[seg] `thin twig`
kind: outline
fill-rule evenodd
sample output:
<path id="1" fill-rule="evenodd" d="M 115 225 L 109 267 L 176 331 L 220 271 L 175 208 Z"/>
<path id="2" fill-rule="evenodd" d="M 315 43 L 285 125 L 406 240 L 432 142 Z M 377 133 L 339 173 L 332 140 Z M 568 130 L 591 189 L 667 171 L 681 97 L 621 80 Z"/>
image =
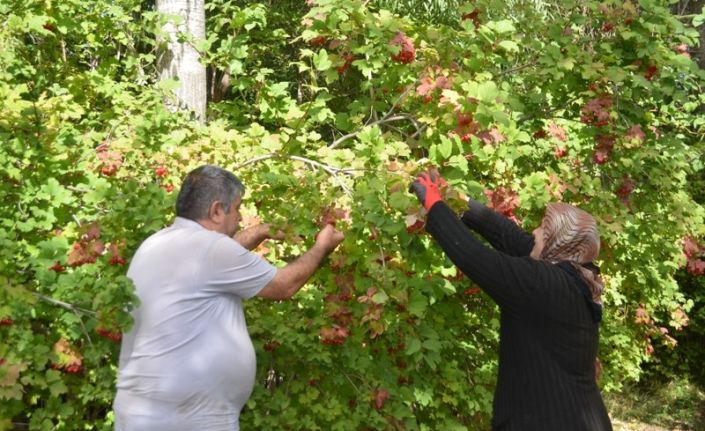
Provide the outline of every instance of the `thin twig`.
<path id="1" fill-rule="evenodd" d="M 324 170 L 330 174 L 340 185 L 347 194 L 352 195 L 352 191 L 350 189 L 342 180 L 337 174 L 340 170 L 336 168 L 321 163 L 313 160 L 298 156 L 289 156 L 287 157 L 293 160 L 297 160 L 320 168 Z"/>
<path id="2" fill-rule="evenodd" d="M 277 153 L 270 153 L 268 154 L 262 155 L 246 161 L 240 164 L 235 166 L 232 170 L 237 170 L 247 166 L 251 164 L 257 163 L 257 162 L 277 157 Z"/>
<path id="3" fill-rule="evenodd" d="M 84 333 L 88 341 L 91 346 L 93 345 L 92 342 L 91 338 L 85 326 L 80 314 L 76 311 L 74 311 L 74 312 L 79 320 L 80 323 Z"/>
<path id="4" fill-rule="evenodd" d="M 345 373 L 343 373 L 343 374 L 351 384 L 357 393 L 360 394 L 360 392 L 358 388 L 354 383 L 350 377 Z"/>
<path id="5" fill-rule="evenodd" d="M 368 127 L 382 124 L 395 121 L 406 120 L 410 120 L 416 127 L 416 120 L 409 115 L 403 114 L 393 116 L 389 117 L 385 117 L 377 121 L 370 123 L 364 127 Z M 335 141 L 329 145 L 329 148 L 336 148 L 343 142 L 347 140 L 356 136 L 364 130 L 364 128 L 351 133 L 345 135 L 339 138 Z"/>
<path id="6" fill-rule="evenodd" d="M 528 63 L 514 67 L 515 68 L 508 69 L 504 71 L 499 72 L 496 77 L 501 77 L 508 74 L 522 70 L 531 66 L 535 65 L 539 62 L 538 61 L 535 61 Z"/>
<path id="7" fill-rule="evenodd" d="M 63 307 L 75 313 L 79 312 L 90 315 L 95 315 L 96 313 L 94 311 L 82 308 L 66 302 L 64 302 L 36 292 L 33 292 L 34 295 L 40 299 L 46 302 Z"/>
<path id="8" fill-rule="evenodd" d="M 414 139 L 419 136 L 424 131 L 425 131 L 428 126 L 427 124 L 423 124 L 420 128 L 418 128 L 416 132 L 412 135 L 411 135 L 410 139 Z"/>

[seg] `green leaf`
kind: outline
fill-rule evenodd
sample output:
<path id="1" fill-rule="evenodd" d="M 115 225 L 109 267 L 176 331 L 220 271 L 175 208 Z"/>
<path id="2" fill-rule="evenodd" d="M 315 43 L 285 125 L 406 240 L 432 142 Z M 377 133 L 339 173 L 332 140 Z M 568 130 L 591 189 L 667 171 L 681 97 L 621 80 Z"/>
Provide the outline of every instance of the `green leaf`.
<path id="1" fill-rule="evenodd" d="M 410 296 L 408 304 L 408 311 L 412 314 L 418 317 L 423 317 L 424 313 L 428 306 L 428 301 L 426 297 L 418 291 L 414 291 Z"/>
<path id="2" fill-rule="evenodd" d="M 389 205 L 393 208 L 397 210 L 403 211 L 410 207 L 413 203 L 413 197 L 408 193 L 404 191 L 401 191 L 393 193 L 389 196 Z"/>
<path id="3" fill-rule="evenodd" d="M 478 99 L 482 101 L 494 103 L 498 95 L 498 90 L 495 83 L 491 81 L 487 81 L 479 84 L 477 91 L 477 95 Z"/>
<path id="4" fill-rule="evenodd" d="M 421 350 L 422 344 L 419 338 L 409 335 L 407 338 L 405 343 L 406 347 L 406 354 L 408 355 L 412 355 L 415 353 L 419 352 Z"/>
<path id="5" fill-rule="evenodd" d="M 439 152 L 442 158 L 445 159 L 449 158 L 452 153 L 453 148 L 453 144 L 451 140 L 445 137 L 441 137 L 441 142 L 437 145 L 437 149 Z"/>
<path id="6" fill-rule="evenodd" d="M 519 50 L 519 46 L 516 42 L 508 40 L 504 40 L 504 41 L 499 42 L 498 46 L 509 52 L 518 52 Z"/>
<path id="7" fill-rule="evenodd" d="M 559 68 L 561 68 L 567 70 L 572 70 L 574 66 L 575 62 L 573 58 L 568 57 L 564 57 L 559 60 L 557 64 Z"/>
<path id="8" fill-rule="evenodd" d="M 313 55 L 313 59 L 314 67 L 319 71 L 324 71 L 331 68 L 332 64 L 325 49 L 322 49 L 317 53 Z"/>
<path id="9" fill-rule="evenodd" d="M 517 30 L 510 20 L 502 20 L 500 21 L 492 21 L 487 23 L 486 26 L 494 32 L 498 34 L 504 34 L 513 33 Z"/>

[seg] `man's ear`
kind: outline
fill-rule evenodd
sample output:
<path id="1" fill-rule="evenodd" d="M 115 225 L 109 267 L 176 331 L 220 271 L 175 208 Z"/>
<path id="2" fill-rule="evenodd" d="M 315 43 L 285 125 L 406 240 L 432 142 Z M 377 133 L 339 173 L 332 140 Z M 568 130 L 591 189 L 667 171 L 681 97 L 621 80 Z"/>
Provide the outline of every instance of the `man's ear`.
<path id="1" fill-rule="evenodd" d="M 225 215 L 225 211 L 223 206 L 220 201 L 215 201 L 211 203 L 209 208 L 208 217 L 210 221 L 216 224 L 220 224 L 223 222 Z"/>

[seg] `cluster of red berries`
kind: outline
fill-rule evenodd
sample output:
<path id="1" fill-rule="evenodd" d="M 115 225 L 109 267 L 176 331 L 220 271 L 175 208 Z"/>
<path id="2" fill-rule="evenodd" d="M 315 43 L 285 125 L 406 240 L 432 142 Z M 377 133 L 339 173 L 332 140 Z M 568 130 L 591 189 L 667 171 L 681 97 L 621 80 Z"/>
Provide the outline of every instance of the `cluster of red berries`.
<path id="1" fill-rule="evenodd" d="M 592 161 L 596 164 L 603 164 L 607 162 L 613 150 L 615 139 L 614 135 L 598 135 L 596 138 L 597 143 L 595 147 L 593 152 Z"/>
<path id="2" fill-rule="evenodd" d="M 392 40 L 391 43 L 392 46 L 398 46 L 400 50 L 397 54 L 392 54 L 392 59 L 397 62 L 404 64 L 409 64 L 415 60 L 415 48 L 412 40 L 406 36 L 404 32 L 398 32 Z"/>
<path id="3" fill-rule="evenodd" d="M 109 144 L 104 143 L 95 148 L 97 157 L 100 162 L 100 172 L 105 176 L 114 176 L 122 165 L 123 161 L 122 154 L 117 151 L 111 151 L 109 148 Z"/>
<path id="4" fill-rule="evenodd" d="M 634 181 L 629 178 L 625 176 L 622 182 L 615 192 L 618 197 L 627 205 L 629 197 L 634 190 L 635 189 L 635 185 Z"/>
<path id="5" fill-rule="evenodd" d="M 111 331 L 107 329 L 102 327 L 98 327 L 97 329 L 96 327 L 96 333 L 100 336 L 104 338 L 108 339 L 114 342 L 119 343 L 122 339 L 122 333 L 119 331 Z"/>
<path id="6" fill-rule="evenodd" d="M 586 124 L 601 127 L 608 125 L 610 121 L 611 117 L 609 109 L 612 107 L 613 103 L 612 99 L 606 96 L 602 96 L 589 100 L 581 109 L 581 121 Z"/>
<path id="7" fill-rule="evenodd" d="M 701 276 L 705 274 L 705 260 L 701 259 L 705 254 L 705 248 L 697 242 L 694 238 L 686 237 L 684 240 L 683 252 L 687 260 L 686 270 L 693 275 L 697 276 Z"/>

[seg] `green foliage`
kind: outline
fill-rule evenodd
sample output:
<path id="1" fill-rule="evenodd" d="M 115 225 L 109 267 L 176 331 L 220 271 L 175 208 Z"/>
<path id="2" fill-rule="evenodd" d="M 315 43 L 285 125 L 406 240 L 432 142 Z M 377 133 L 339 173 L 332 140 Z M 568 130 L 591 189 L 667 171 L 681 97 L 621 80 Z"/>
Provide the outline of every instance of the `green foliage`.
<path id="1" fill-rule="evenodd" d="M 110 429 L 118 346 L 111 338 L 130 327 L 129 311 L 136 303 L 125 267 L 140 242 L 172 220 L 174 195 L 184 173 L 206 162 L 234 170 L 249 189 L 244 204 L 247 225 L 262 220 L 277 224 L 288 234 L 286 242 L 265 244 L 258 252 L 280 265 L 309 248 L 320 225 L 332 217 L 346 233 L 344 244 L 293 301 L 277 303 L 254 300 L 246 308 L 259 363 L 255 392 L 241 418 L 243 429 L 484 429 L 488 425 L 496 368 L 499 311 L 462 276 L 418 225 L 424 216 L 406 187 L 420 168 L 437 165 L 450 184 L 445 197 L 460 212 L 463 194 L 483 199 L 530 230 L 538 224 L 547 201 L 560 200 L 581 205 L 599 219 L 603 237 L 602 266 L 606 284 L 601 353 L 605 389 L 618 389 L 625 378 L 638 380 L 652 344 L 672 342 L 660 328 L 679 329 L 693 303 L 673 277 L 683 264 L 683 237 L 704 238 L 703 207 L 693 199 L 688 180 L 702 172 L 704 119 L 695 112 L 703 102 L 703 74 L 679 47 L 696 43 L 697 31 L 668 12 L 666 1 L 618 2 L 509 2 L 486 0 L 459 7 L 456 21 L 429 22 L 400 16 L 358 0 L 317 0 L 312 6 L 215 0 L 208 3 L 207 40 L 199 44 L 214 87 L 208 125 L 194 124 L 185 114 L 169 112 L 162 103 L 177 82 L 156 83 L 160 27 L 167 21 L 136 0 L 2 1 L 0 9 L 0 113 L 0 189 L 7 204 L 0 208 L 0 320 L 0 429 L 28 421 L 31 429 Z"/>
<path id="2" fill-rule="evenodd" d="M 607 406 L 613 414 L 631 424 L 637 420 L 640 424 L 633 427 L 624 427 L 620 429 L 687 429 L 697 431 L 705 430 L 705 392 L 686 378 L 680 376 L 667 381 L 656 379 L 649 382 L 627 384 L 622 392 L 608 395 L 605 400 Z M 649 427 L 645 424 L 661 424 L 664 428 Z"/>

